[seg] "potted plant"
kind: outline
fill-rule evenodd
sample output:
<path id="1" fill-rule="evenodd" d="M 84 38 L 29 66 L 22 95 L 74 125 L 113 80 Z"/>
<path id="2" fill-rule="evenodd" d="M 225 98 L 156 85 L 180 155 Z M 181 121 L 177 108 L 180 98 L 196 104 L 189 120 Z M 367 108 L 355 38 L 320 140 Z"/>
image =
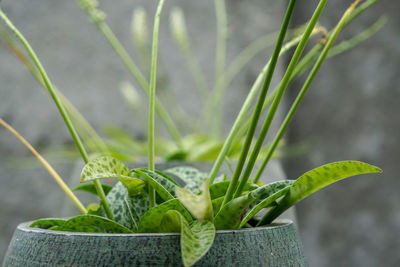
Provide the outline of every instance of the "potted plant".
<path id="1" fill-rule="evenodd" d="M 265 119 L 260 119 L 275 68 L 283 47 L 286 34 L 297 0 L 291 0 L 288 5 L 271 59 L 266 66 L 264 84 L 260 89 L 251 90 L 241 110 L 210 171 L 206 174 L 185 166 L 159 170 L 155 170 L 155 135 L 154 122 L 156 102 L 156 82 L 158 43 L 158 32 L 164 0 L 160 0 L 154 20 L 153 39 L 149 91 L 148 142 L 148 167 L 130 169 L 121 161 L 108 155 L 90 159 L 58 93 L 32 48 L 24 37 L 0 9 L 0 17 L 25 47 L 40 75 L 41 80 L 52 97 L 72 136 L 85 163 L 80 179 L 86 183 L 74 190 L 82 190 L 96 194 L 101 202 L 85 206 L 64 183 L 57 173 L 37 151 L 5 121 L 0 118 L 0 123 L 15 135 L 27 146 L 46 168 L 82 214 L 71 218 L 50 218 L 22 224 L 17 228 L 4 261 L 4 266 L 41 265 L 93 266 L 98 265 L 177 265 L 181 263 L 186 266 L 197 264 L 205 266 L 216 265 L 241 265 L 307 266 L 299 241 L 292 223 L 285 221 L 275 221 L 280 214 L 309 195 L 328 185 L 345 178 L 360 174 L 381 172 L 380 168 L 357 161 L 346 161 L 330 163 L 307 172 L 295 180 L 284 180 L 267 184 L 260 183 L 260 178 L 301 102 L 342 28 L 353 18 L 367 8 L 372 0 L 357 8 L 360 1 L 356 0 L 346 11 L 336 26 L 319 45 L 300 61 L 301 56 L 328 0 L 320 0 L 307 26 L 298 41 L 297 48 L 277 89 L 273 94 L 272 102 Z M 260 167 L 255 172 L 255 164 L 267 133 L 284 93 L 299 65 L 310 63 L 314 65 L 274 139 L 263 157 Z M 232 175 L 220 175 L 219 170 L 240 128 L 244 124 L 251 105 L 257 94 L 259 94 L 247 128 L 247 133 L 236 165 Z M 103 14 L 96 9 L 95 0 L 80 1 L 92 14 L 94 21 L 103 19 Z M 113 179 L 117 182 L 113 187 L 99 182 L 103 179 Z M 252 145 L 258 122 L 262 123 L 260 132 Z"/>

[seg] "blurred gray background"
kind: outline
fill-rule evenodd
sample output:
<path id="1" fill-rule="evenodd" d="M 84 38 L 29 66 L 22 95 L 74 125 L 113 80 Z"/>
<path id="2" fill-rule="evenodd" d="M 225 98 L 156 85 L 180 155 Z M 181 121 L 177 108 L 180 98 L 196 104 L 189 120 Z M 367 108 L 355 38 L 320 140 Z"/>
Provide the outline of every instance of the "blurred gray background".
<path id="1" fill-rule="evenodd" d="M 311 266 L 400 266 L 400 234 L 400 186 L 395 169 L 397 158 L 400 108 L 397 104 L 399 97 L 400 19 L 396 16 L 400 6 L 397 2 L 381 1 L 346 29 L 341 37 L 349 38 L 370 25 L 382 14 L 389 15 L 389 22 L 378 34 L 355 49 L 326 62 L 295 118 L 287 138 L 289 144 L 308 143 L 310 148 L 307 155 L 283 160 L 287 176 L 293 178 L 314 167 L 328 162 L 350 159 L 366 161 L 384 169 L 383 175 L 364 176 L 343 181 L 312 196 L 298 205 L 298 213 L 301 237 Z M 118 90 L 120 82 L 131 78 L 104 38 L 74 1 L 28 0 L 13 1 L 2 0 L 2 8 L 25 35 L 37 52 L 54 83 L 99 131 L 106 124 L 118 125 L 140 137 L 146 134 L 145 116 L 132 113 Z M 42 168 L 13 168 L 9 158 L 31 156 L 16 139 L 4 130 L 0 128 L 0 263 L 17 223 L 42 217 L 70 215 L 65 212 L 63 195 L 54 182 Z M 54 105 L 46 94 L 21 64 L 4 46 L 0 46 L 0 116 L 10 123 L 37 148 L 70 143 L 71 139 Z M 194 84 L 183 59 L 169 33 L 168 14 L 171 6 L 178 5 L 184 10 L 193 47 L 210 85 L 213 81 L 215 49 L 215 19 L 213 1 L 177 1 L 168 0 L 162 18 L 160 49 L 160 75 L 169 76 L 167 89 L 176 96 L 185 112 L 197 117 L 201 105 L 193 88 Z M 229 28 L 228 63 L 247 45 L 259 36 L 277 30 L 282 19 L 285 1 L 249 1 L 227 0 Z M 107 22 L 135 59 L 139 58 L 132 44 L 130 22 L 133 9 L 142 5 L 152 17 L 157 1 L 140 0 L 124 1 L 100 1 L 101 7 L 108 15 Z M 225 97 L 225 131 L 229 128 L 252 82 L 270 54 L 268 50 L 260 53 L 235 80 Z M 320 23 L 331 28 L 352 1 L 329 1 Z M 56 169 L 73 186 L 78 184 L 77 174 L 83 163 L 53 162 Z M 303 24 L 311 14 L 318 1 L 298 2 L 294 23 Z M 302 83 L 296 83 L 288 92 L 286 100 L 289 104 Z"/>

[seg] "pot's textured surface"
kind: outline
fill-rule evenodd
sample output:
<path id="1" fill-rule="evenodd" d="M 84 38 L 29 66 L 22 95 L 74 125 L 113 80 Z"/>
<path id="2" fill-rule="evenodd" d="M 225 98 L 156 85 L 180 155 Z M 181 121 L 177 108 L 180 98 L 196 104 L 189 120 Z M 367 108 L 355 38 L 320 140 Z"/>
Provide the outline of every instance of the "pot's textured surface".
<path id="1" fill-rule="evenodd" d="M 131 234 L 127 235 L 72 233 L 61 232 L 30 228 L 28 223 L 23 223 L 17 227 L 4 260 L 4 267 L 15 266 L 156 266 L 181 266 L 180 243 L 178 234 Z M 307 266 L 301 243 L 292 222 L 283 222 L 270 227 L 249 229 L 237 231 L 218 231 L 213 245 L 209 252 L 195 266 Z"/>

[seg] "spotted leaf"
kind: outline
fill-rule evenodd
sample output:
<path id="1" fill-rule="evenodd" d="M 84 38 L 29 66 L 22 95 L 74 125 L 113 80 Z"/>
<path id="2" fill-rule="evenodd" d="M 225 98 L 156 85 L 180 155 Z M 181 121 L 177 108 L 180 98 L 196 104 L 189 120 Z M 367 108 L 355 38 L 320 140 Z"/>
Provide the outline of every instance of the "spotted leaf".
<path id="1" fill-rule="evenodd" d="M 174 210 L 170 210 L 164 215 L 167 219 L 162 221 L 170 222 L 174 222 L 175 224 L 179 224 L 176 229 L 177 231 L 180 227 L 181 236 L 180 240 L 181 244 L 181 248 L 182 258 L 184 266 L 192 266 L 204 256 L 212 246 L 215 236 L 216 231 L 214 225 L 209 221 L 200 221 L 196 220 L 189 223 L 183 215 L 179 212 Z"/>
<path id="2" fill-rule="evenodd" d="M 378 173 L 383 171 L 379 168 L 359 161 L 344 161 L 340 162 L 336 162 L 324 165 L 314 169 L 304 174 L 298 178 L 290 188 L 289 192 L 285 196 L 279 203 L 279 205 L 270 211 L 267 215 L 260 223 L 261 224 L 271 223 L 276 218 L 283 212 L 298 202 L 317 191 L 333 183 L 346 178 L 357 175 L 369 173 Z"/>

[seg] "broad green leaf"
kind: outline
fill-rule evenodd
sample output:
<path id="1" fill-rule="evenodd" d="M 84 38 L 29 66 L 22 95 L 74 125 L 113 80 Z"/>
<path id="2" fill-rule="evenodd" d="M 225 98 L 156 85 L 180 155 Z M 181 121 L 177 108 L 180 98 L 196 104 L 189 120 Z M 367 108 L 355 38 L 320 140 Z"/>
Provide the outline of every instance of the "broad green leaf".
<path id="1" fill-rule="evenodd" d="M 103 156 L 87 163 L 83 169 L 81 175 L 80 181 L 82 182 L 91 181 L 99 179 L 116 179 L 123 183 L 124 186 L 128 189 L 129 195 L 134 196 L 140 193 L 140 192 L 146 184 L 140 179 L 132 177 L 129 168 L 122 162 L 112 157 L 107 156 Z"/>
<path id="2" fill-rule="evenodd" d="M 181 204 L 178 199 L 172 199 L 150 209 L 144 214 L 139 223 L 138 231 L 142 233 L 157 233 L 161 231 L 160 225 L 164 216 L 168 211 L 173 210 L 177 210 L 190 222 L 193 220 L 190 214 Z"/>
<path id="3" fill-rule="evenodd" d="M 155 172 L 145 169 L 136 169 L 132 171 L 143 177 L 146 181 L 147 181 L 149 185 L 153 187 L 163 200 L 166 201 L 172 199 L 176 197 L 175 191 L 176 185 L 164 177 L 160 175 Z"/>
<path id="4" fill-rule="evenodd" d="M 38 227 L 43 229 L 47 229 L 52 227 L 55 226 L 59 226 L 65 223 L 66 220 L 60 219 L 50 218 L 46 218 L 48 219 L 40 219 L 33 222 L 30 226 L 31 227 Z"/>
<path id="5" fill-rule="evenodd" d="M 116 179 L 125 177 L 130 179 L 130 170 L 125 164 L 118 160 L 114 158 L 107 156 L 102 157 L 98 158 L 87 163 L 84 167 L 82 171 L 80 181 L 83 182 L 90 181 L 98 179 Z"/>
<path id="6" fill-rule="evenodd" d="M 190 223 L 188 222 L 182 214 L 177 211 L 171 210 L 166 213 L 166 216 L 170 218 L 169 220 L 176 222 L 180 222 L 181 242 L 181 248 L 182 258 L 184 266 L 192 266 L 204 256 L 212 246 L 215 236 L 216 231 L 214 225 L 209 221 L 198 221 L 196 220 Z"/>
<path id="7" fill-rule="evenodd" d="M 68 219 L 62 226 L 58 226 L 57 230 L 64 231 L 81 231 L 82 227 L 87 227 L 96 228 L 105 232 L 112 233 L 133 233 L 131 230 L 120 224 L 104 217 L 93 215 L 81 215 Z"/>
<path id="8" fill-rule="evenodd" d="M 213 210 L 210 196 L 209 187 L 209 182 L 207 179 L 202 186 L 202 192 L 198 195 L 194 194 L 188 190 L 177 187 L 176 191 L 178 198 L 183 205 L 196 219 L 201 220 L 206 220 L 213 221 Z"/>
<path id="9" fill-rule="evenodd" d="M 214 183 L 211 185 L 210 186 L 210 191 L 211 199 L 215 199 L 221 197 L 225 195 L 230 183 L 230 181 L 221 181 L 223 182 Z M 258 188 L 259 186 L 255 184 L 249 183 L 248 182 L 245 186 L 244 191 L 250 191 Z"/>
<path id="10" fill-rule="evenodd" d="M 72 191 L 82 191 L 86 192 L 91 193 L 97 196 L 97 192 L 94 184 L 90 183 L 91 184 L 83 184 L 73 189 Z M 101 184 L 106 195 L 112 190 L 112 186 L 105 184 Z"/>
<path id="11" fill-rule="evenodd" d="M 221 230 L 236 229 L 239 227 L 240 223 L 247 211 L 249 206 L 255 201 L 255 199 L 250 192 L 249 194 L 239 197 L 235 198 L 230 201 L 223 206 L 214 219 L 214 224 L 217 230 Z"/>
<path id="12" fill-rule="evenodd" d="M 290 184 L 289 182 L 286 186 L 282 187 L 279 185 L 275 187 L 275 186 L 269 188 L 269 194 L 265 196 L 263 200 L 260 201 L 260 198 L 254 202 L 258 204 L 251 204 L 249 208 L 252 209 L 246 214 L 245 218 L 241 221 L 239 228 L 240 228 L 244 227 L 247 222 L 251 219 L 259 212 L 264 208 L 266 208 L 276 204 L 276 200 L 281 197 L 285 195 L 290 189 L 290 187 L 293 183 L 293 181 L 292 180 Z"/>
<path id="13" fill-rule="evenodd" d="M 192 167 L 175 167 L 170 169 L 164 170 L 165 173 L 171 174 L 176 176 L 180 179 L 185 182 L 185 184 L 184 188 L 190 191 L 195 194 L 197 194 L 201 191 L 201 187 L 205 180 L 207 179 L 208 175 L 207 173 L 200 172 L 200 171 Z"/>
<path id="14" fill-rule="evenodd" d="M 147 192 L 142 192 L 142 194 L 130 197 L 126 188 L 121 182 L 118 182 L 109 193 L 106 198 L 112 212 L 114 216 L 114 220 L 119 223 L 130 229 L 137 229 L 140 219 L 143 215 L 149 208 L 149 202 Z"/>
<path id="15" fill-rule="evenodd" d="M 379 168 L 359 161 L 341 161 L 327 164 L 316 168 L 304 174 L 298 178 L 290 188 L 289 192 L 285 196 L 280 202 L 278 206 L 270 211 L 261 223 L 269 223 L 271 222 L 287 209 L 308 196 L 321 189 L 333 183 L 346 178 L 357 175 L 369 173 L 378 173 L 383 171 Z"/>

